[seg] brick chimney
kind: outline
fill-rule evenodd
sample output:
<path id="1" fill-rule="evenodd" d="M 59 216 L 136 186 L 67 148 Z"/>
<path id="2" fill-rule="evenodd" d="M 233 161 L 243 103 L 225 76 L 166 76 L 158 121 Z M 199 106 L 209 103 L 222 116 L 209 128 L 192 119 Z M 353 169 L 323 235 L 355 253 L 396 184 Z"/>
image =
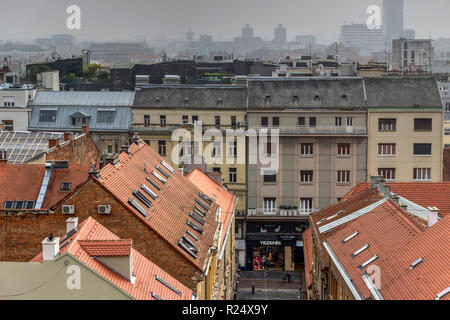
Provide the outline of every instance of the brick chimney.
<path id="1" fill-rule="evenodd" d="M 58 148 L 59 146 L 60 140 L 58 139 L 50 139 L 48 140 L 49 146 L 49 148 L 53 148 L 54 147 Z"/>
<path id="2" fill-rule="evenodd" d="M 78 218 L 75 218 L 73 217 L 66 220 L 66 232 L 67 234 L 74 230 L 76 230 L 78 227 Z"/>
<path id="3" fill-rule="evenodd" d="M 72 133 L 64 133 L 64 141 L 68 141 L 72 140 Z"/>
<path id="4" fill-rule="evenodd" d="M 84 132 L 88 137 L 90 133 L 90 129 L 88 125 L 83 125 L 82 128 L 82 132 Z"/>
<path id="5" fill-rule="evenodd" d="M 42 241 L 42 246 L 43 260 L 46 261 L 51 261 L 55 260 L 56 255 L 58 254 L 60 249 L 59 246 L 59 242 L 60 238 L 58 237 L 54 237 L 52 233 L 50 236 Z"/>
<path id="6" fill-rule="evenodd" d="M 5 151 L 0 151 L 0 164 L 6 164 L 8 163 L 7 156 L 7 152 Z"/>
<path id="7" fill-rule="evenodd" d="M 428 213 L 428 221 L 427 226 L 430 227 L 432 226 L 439 221 L 439 209 L 435 207 L 428 207 L 429 212 Z"/>
<path id="8" fill-rule="evenodd" d="M 4 125 L 2 124 L 0 124 L 0 130 L 1 132 L 4 128 Z"/>

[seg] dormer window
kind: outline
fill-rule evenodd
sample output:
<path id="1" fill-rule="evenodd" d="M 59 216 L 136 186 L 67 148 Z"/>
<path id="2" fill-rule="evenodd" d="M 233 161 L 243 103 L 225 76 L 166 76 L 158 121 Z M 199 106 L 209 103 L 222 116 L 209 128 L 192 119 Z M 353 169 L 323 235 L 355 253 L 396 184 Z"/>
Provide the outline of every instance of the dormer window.
<path id="1" fill-rule="evenodd" d="M 71 125 L 74 126 L 80 126 L 88 124 L 90 116 L 82 112 L 76 112 L 70 116 L 71 120 Z"/>
<path id="2" fill-rule="evenodd" d="M 314 102 L 318 102 L 317 103 L 321 101 L 320 98 L 320 96 L 319 95 L 315 95 L 314 100 Z"/>
<path id="3" fill-rule="evenodd" d="M 97 122 L 100 123 L 113 123 L 115 119 L 115 110 L 99 110 L 97 116 Z"/>
<path id="4" fill-rule="evenodd" d="M 216 104 L 218 108 L 219 107 L 223 107 L 223 100 L 222 99 L 218 99 Z"/>
<path id="5" fill-rule="evenodd" d="M 265 102 L 266 104 L 270 104 L 271 102 L 271 96 L 270 95 L 266 95 L 265 98 Z"/>
<path id="6" fill-rule="evenodd" d="M 348 104 L 348 99 L 347 94 L 346 96 L 345 94 L 341 96 L 341 102 L 346 104 L 347 102 Z"/>
<path id="7" fill-rule="evenodd" d="M 189 101 L 190 103 L 189 98 L 185 98 L 184 101 L 184 105 L 186 105 L 184 106 L 189 105 Z"/>
<path id="8" fill-rule="evenodd" d="M 294 105 L 298 105 L 299 103 L 299 98 L 296 94 L 294 97 L 293 95 L 292 101 Z"/>
<path id="9" fill-rule="evenodd" d="M 155 100 L 155 104 L 157 104 L 157 105 L 161 103 L 159 102 L 161 102 L 159 97 L 158 96 Z"/>

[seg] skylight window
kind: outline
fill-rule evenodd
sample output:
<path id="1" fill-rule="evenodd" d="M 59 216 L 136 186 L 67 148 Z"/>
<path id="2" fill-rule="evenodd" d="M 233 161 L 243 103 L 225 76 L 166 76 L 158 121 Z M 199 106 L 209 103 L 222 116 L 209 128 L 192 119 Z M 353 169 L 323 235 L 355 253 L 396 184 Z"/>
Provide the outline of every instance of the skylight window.
<path id="1" fill-rule="evenodd" d="M 351 255 L 352 258 L 356 257 L 358 255 L 365 250 L 369 248 L 369 244 L 364 245 L 362 248 L 361 248 L 352 254 Z"/>
<path id="2" fill-rule="evenodd" d="M 157 199 L 157 195 L 145 185 L 143 184 L 141 187 L 141 189 L 145 192 L 151 197 L 155 200 Z"/>
<path id="3" fill-rule="evenodd" d="M 207 211 L 209 210 L 208 206 L 203 203 L 203 202 L 196 198 L 196 200 L 197 204 L 198 204 Z"/>
<path id="4" fill-rule="evenodd" d="M 206 201 L 209 205 L 211 205 L 213 201 L 214 200 L 210 198 L 204 194 L 200 192 L 199 195 L 202 199 Z"/>
<path id="5" fill-rule="evenodd" d="M 136 190 L 134 190 L 133 193 L 133 195 L 143 203 L 146 207 L 150 208 L 152 205 L 151 201 L 146 198 L 140 191 Z"/>
<path id="6" fill-rule="evenodd" d="M 450 287 L 449 287 L 445 289 L 439 293 L 437 295 L 435 298 L 435 300 L 439 300 L 443 298 L 443 297 L 449 293 L 450 293 Z"/>
<path id="7" fill-rule="evenodd" d="M 162 159 L 161 164 L 172 173 L 176 172 L 175 171 L 168 163 L 163 160 Z"/>
<path id="8" fill-rule="evenodd" d="M 195 223 L 190 220 L 188 220 L 187 224 L 196 231 L 200 233 L 203 233 L 203 229 L 199 226 L 195 224 Z"/>
<path id="9" fill-rule="evenodd" d="M 179 241 L 179 245 L 189 254 L 195 259 L 197 258 L 197 253 L 195 252 L 193 247 L 188 244 L 190 243 L 185 242 L 184 239 L 180 239 Z"/>
<path id="10" fill-rule="evenodd" d="M 202 209 L 197 206 L 195 206 L 194 211 L 198 212 L 196 213 L 202 213 L 200 214 L 206 215 L 206 212 Z"/>
<path id="11" fill-rule="evenodd" d="M 153 171 L 152 174 L 159 180 L 163 183 L 165 184 L 167 183 L 167 179 L 166 181 L 162 176 L 157 173 L 158 172 Z"/>
<path id="12" fill-rule="evenodd" d="M 418 259 L 411 264 L 410 267 L 411 271 L 413 269 L 418 265 L 424 261 L 424 259 L 422 258 L 420 258 Z"/>
<path id="13" fill-rule="evenodd" d="M 129 204 L 131 205 L 140 213 L 145 217 L 147 216 L 147 213 L 145 209 L 137 203 L 134 199 L 130 198 L 128 201 Z"/>
<path id="14" fill-rule="evenodd" d="M 189 244 L 193 249 L 194 251 L 199 252 L 199 250 L 191 240 L 184 236 L 181 238 L 188 243 L 189 243 Z"/>
<path id="15" fill-rule="evenodd" d="M 61 185 L 61 186 L 60 190 L 63 191 L 70 191 L 71 189 L 72 183 L 68 182 L 63 182 Z"/>
<path id="16" fill-rule="evenodd" d="M 165 281 L 156 275 L 155 274 L 155 279 L 159 282 L 161 283 L 168 288 L 180 296 L 182 295 L 181 292 Z"/>
<path id="17" fill-rule="evenodd" d="M 157 170 L 161 173 L 168 179 L 170 178 L 170 175 L 161 168 L 160 166 L 156 166 Z"/>
<path id="18" fill-rule="evenodd" d="M 357 231 L 351 235 L 343 240 L 342 243 L 343 244 L 347 242 L 359 234 L 359 232 Z"/>
<path id="19" fill-rule="evenodd" d="M 207 216 L 203 213 L 204 212 L 197 210 L 195 207 L 193 211 L 197 214 L 204 218 Z"/>
<path id="20" fill-rule="evenodd" d="M 188 230 L 187 229 L 187 234 L 192 237 L 195 241 L 198 241 L 198 238 L 192 233 Z"/>
<path id="21" fill-rule="evenodd" d="M 163 300 L 163 299 L 154 293 L 152 291 L 151 295 L 154 299 L 159 300 Z"/>
<path id="22" fill-rule="evenodd" d="M 193 212 L 191 212 L 190 214 L 190 218 L 191 217 L 202 225 L 205 225 L 205 220 L 203 219 L 197 214 Z"/>
<path id="23" fill-rule="evenodd" d="M 145 179 L 154 187 L 159 191 L 162 189 L 154 182 L 148 177 Z"/>
<path id="24" fill-rule="evenodd" d="M 379 257 L 376 255 L 374 256 L 359 266 L 359 269 L 361 269 L 365 267 L 377 259 Z"/>

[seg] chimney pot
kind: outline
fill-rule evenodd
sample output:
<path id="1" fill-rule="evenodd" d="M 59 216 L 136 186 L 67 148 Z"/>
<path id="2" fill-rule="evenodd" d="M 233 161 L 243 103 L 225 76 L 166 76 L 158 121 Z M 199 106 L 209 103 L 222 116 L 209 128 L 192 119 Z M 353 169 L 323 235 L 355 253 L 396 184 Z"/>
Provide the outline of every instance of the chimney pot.
<path id="1" fill-rule="evenodd" d="M 82 131 L 87 135 L 91 134 L 90 133 L 90 129 L 88 125 L 83 125 L 82 127 Z"/>
<path id="2" fill-rule="evenodd" d="M 59 242 L 60 238 L 58 237 L 54 237 L 52 233 L 48 238 L 45 238 L 42 242 L 42 246 L 43 260 L 46 261 L 53 261 L 59 252 Z"/>
<path id="3" fill-rule="evenodd" d="M 58 148 L 59 146 L 59 139 L 50 139 L 48 140 L 49 146 L 49 148 L 53 148 L 54 147 Z"/>
<path id="4" fill-rule="evenodd" d="M 64 141 L 68 141 L 72 140 L 72 133 L 64 133 Z"/>
<path id="5" fill-rule="evenodd" d="M 66 220 L 66 232 L 67 234 L 71 232 L 73 230 L 77 228 L 78 228 L 78 218 L 73 217 Z"/>

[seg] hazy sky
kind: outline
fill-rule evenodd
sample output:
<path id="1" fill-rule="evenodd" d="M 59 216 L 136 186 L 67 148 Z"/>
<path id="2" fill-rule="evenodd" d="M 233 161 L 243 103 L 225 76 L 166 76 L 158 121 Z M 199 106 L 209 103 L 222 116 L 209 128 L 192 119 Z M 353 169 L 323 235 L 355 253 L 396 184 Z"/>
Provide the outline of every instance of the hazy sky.
<path id="1" fill-rule="evenodd" d="M 212 34 L 215 40 L 227 40 L 239 35 L 243 26 L 248 22 L 254 29 L 254 34 L 268 40 L 273 38 L 273 28 L 281 22 L 286 26 L 288 40 L 293 40 L 297 34 L 321 34 L 324 39 L 330 41 L 338 38 L 341 25 L 349 22 L 361 23 L 366 21 L 366 8 L 372 4 L 382 5 L 382 0 L 0 0 L 0 9 L 2 16 L 0 23 L 0 40 L 11 39 L 30 39 L 49 36 L 56 33 L 71 33 L 79 39 L 104 40 L 121 39 L 135 39 L 137 35 L 145 35 L 148 41 L 163 36 L 167 38 L 179 38 L 190 28 L 195 34 L 195 39 L 200 34 Z M 450 37 L 450 0 L 405 0 L 405 27 L 415 29 L 417 38 L 427 37 L 431 34 L 434 39 L 441 37 Z M 81 30 L 69 31 L 66 27 L 66 9 L 71 3 L 81 7 L 82 19 Z"/>

